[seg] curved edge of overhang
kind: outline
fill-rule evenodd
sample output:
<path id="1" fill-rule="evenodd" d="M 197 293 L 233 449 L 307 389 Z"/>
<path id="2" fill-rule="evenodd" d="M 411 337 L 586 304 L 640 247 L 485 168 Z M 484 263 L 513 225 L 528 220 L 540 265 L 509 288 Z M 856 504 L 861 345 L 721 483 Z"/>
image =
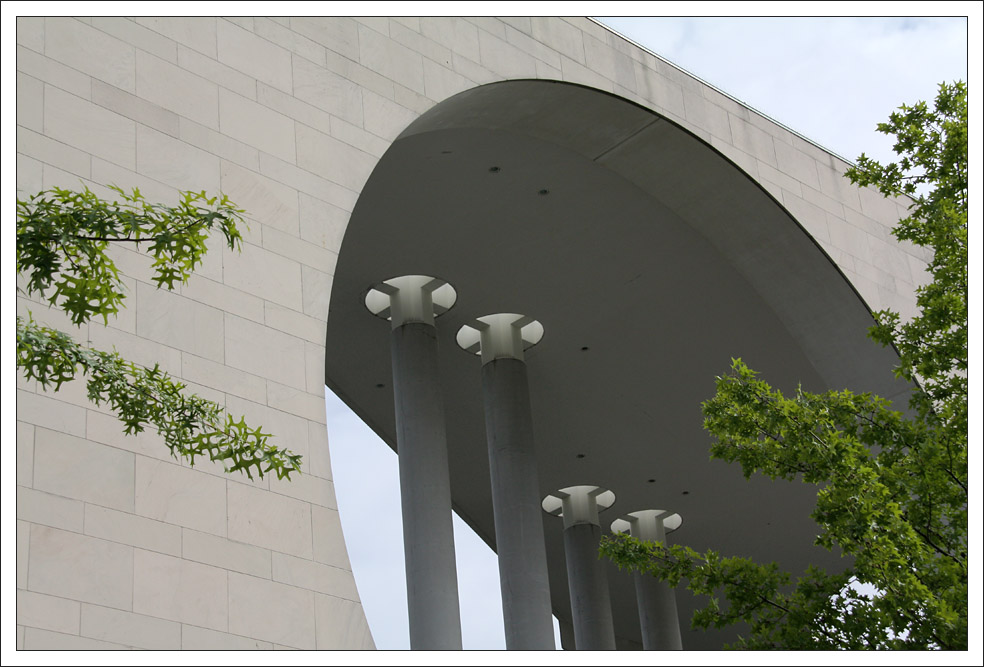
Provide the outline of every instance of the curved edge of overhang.
<path id="1" fill-rule="evenodd" d="M 813 234 L 764 186 L 737 163 L 694 132 L 649 107 L 607 91 L 580 84 L 548 79 L 514 79 L 486 84 L 460 92 L 436 105 L 416 119 L 396 138 L 394 144 L 408 137 L 451 129 L 476 128 L 532 137 L 572 151 L 617 173 L 663 204 L 668 202 L 651 189 L 652 182 L 637 169 L 619 165 L 617 158 L 644 146 L 657 133 L 671 134 L 701 151 L 724 172 L 739 177 L 745 187 L 753 186 L 757 195 L 768 200 L 775 211 L 781 212 L 783 226 L 793 225 L 800 239 L 809 243 L 813 257 L 822 258 L 825 270 L 832 269 L 835 275 L 825 279 L 825 284 L 846 287 L 865 313 L 869 327 L 875 323 L 874 311 L 859 290 Z M 682 218 L 703 234 L 757 291 L 809 350 L 825 350 L 829 354 L 838 354 L 821 343 L 832 336 L 816 336 L 816 344 L 811 345 L 812 328 L 808 322 L 797 327 L 795 319 L 769 291 L 778 281 L 756 275 L 755 262 L 736 261 L 733 238 L 724 240 L 700 225 L 699 216 L 682 214 Z M 831 387 L 863 387 L 893 401 L 909 393 L 911 386 L 899 380 L 891 387 L 873 387 L 865 383 L 866 369 L 856 363 L 843 364 L 845 373 L 833 373 L 820 362 L 813 365 Z M 582 102 L 589 97 L 610 114 L 611 123 L 583 123 L 585 133 L 570 132 L 570 123 L 543 122 L 544 100 L 551 97 L 546 116 L 551 122 L 557 119 L 558 111 L 570 117 L 577 97 Z M 897 360 L 898 351 L 892 346 L 890 351 Z M 670 205 L 679 214 L 682 207 Z M 512 107 L 503 105 L 518 100 Z M 662 195 L 672 194 L 672 187 Z"/>

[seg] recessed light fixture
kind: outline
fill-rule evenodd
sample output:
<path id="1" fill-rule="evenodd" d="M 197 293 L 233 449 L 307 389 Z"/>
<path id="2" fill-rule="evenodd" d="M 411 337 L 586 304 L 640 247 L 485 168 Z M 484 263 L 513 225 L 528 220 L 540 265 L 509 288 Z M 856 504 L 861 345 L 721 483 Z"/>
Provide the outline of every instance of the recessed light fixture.
<path id="1" fill-rule="evenodd" d="M 548 195 L 551 192 L 547 189 L 542 189 L 540 190 L 539 190 L 538 194 L 542 196 Z"/>
<path id="2" fill-rule="evenodd" d="M 385 386 L 385 384 L 383 383 L 378 383 L 374 386 L 376 386 L 376 388 L 384 388 Z"/>
<path id="3" fill-rule="evenodd" d="M 576 455 L 576 458 L 581 459 L 585 458 L 586 455 L 582 453 L 580 453 Z"/>
<path id="4" fill-rule="evenodd" d="M 496 166 L 492 166 L 487 170 L 492 173 L 497 173 L 500 171 L 500 167 Z"/>
<path id="5" fill-rule="evenodd" d="M 583 346 L 579 349 L 581 349 L 581 351 L 588 351 L 590 348 L 587 346 Z"/>

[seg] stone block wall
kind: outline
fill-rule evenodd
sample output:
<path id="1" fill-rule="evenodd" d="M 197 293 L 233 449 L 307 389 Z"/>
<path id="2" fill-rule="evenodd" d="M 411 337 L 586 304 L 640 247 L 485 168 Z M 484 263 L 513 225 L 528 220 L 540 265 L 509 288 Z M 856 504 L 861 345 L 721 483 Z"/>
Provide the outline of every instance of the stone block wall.
<path id="1" fill-rule="evenodd" d="M 156 363 L 195 392 L 275 434 L 279 442 L 304 455 L 305 474 L 289 482 L 224 474 L 219 466 L 175 461 L 155 434 L 126 437 L 110 412 L 90 405 L 78 380 L 54 395 L 20 379 L 17 388 L 17 648 L 230 648 L 369 648 L 373 646 L 345 550 L 332 483 L 323 398 L 325 325 L 334 268 L 348 218 L 379 157 L 407 124 L 433 105 L 473 86 L 511 78 L 554 79 L 591 86 L 634 101 L 685 127 L 736 163 L 791 213 L 834 260 L 873 310 L 890 307 L 912 315 L 914 286 L 924 279 L 925 253 L 895 243 L 889 232 L 904 206 L 843 180 L 845 162 L 586 18 L 17 18 L 17 184 L 20 197 L 51 187 L 88 187 L 108 197 L 107 184 L 140 188 L 149 201 L 175 202 L 179 189 L 222 191 L 248 212 L 250 226 L 242 254 L 215 245 L 190 282 L 173 292 L 155 290 L 146 257 L 128 248 L 112 251 L 128 288 L 127 309 L 108 323 L 74 328 L 60 312 L 19 295 L 17 313 L 72 331 L 77 338 L 144 364 Z"/>

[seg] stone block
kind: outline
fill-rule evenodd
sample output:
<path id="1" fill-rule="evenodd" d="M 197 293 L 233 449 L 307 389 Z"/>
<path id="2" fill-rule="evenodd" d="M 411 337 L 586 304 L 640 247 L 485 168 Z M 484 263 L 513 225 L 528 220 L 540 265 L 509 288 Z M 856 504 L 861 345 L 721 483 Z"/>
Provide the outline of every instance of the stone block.
<path id="1" fill-rule="evenodd" d="M 868 243 L 871 253 L 872 263 L 876 266 L 894 276 L 899 278 L 912 285 L 916 284 L 916 278 L 911 273 L 908 257 L 899 244 L 893 241 L 888 242 L 869 236 Z"/>
<path id="2" fill-rule="evenodd" d="M 77 186 L 78 178 L 90 178 L 91 158 L 89 154 L 22 127 L 17 127 L 17 140 L 18 150 L 30 155 L 44 164 L 54 165 L 76 176 L 75 185 Z M 43 180 L 39 180 L 28 186 L 28 194 L 35 194 L 44 188 Z"/>
<path id="3" fill-rule="evenodd" d="M 16 82 L 16 124 L 39 133 L 43 133 L 43 99 L 44 83 L 40 80 L 18 71 Z"/>
<path id="4" fill-rule="evenodd" d="M 115 16 L 100 16 L 92 18 L 92 27 L 99 29 L 127 43 L 137 47 L 138 69 L 140 52 L 151 53 L 161 59 L 174 63 L 177 59 L 177 46 L 174 40 L 165 37 L 158 32 L 144 27 L 131 18 L 126 18 Z"/>
<path id="5" fill-rule="evenodd" d="M 841 218 L 844 216 L 843 205 L 838 201 L 826 195 L 819 191 L 805 185 L 802 185 L 802 195 L 805 200 L 823 209 L 829 213 Z"/>
<path id="6" fill-rule="evenodd" d="M 229 616 L 229 588 L 226 570 L 137 548 L 134 555 L 133 611 L 137 613 L 222 631 L 228 630 Z"/>
<path id="7" fill-rule="evenodd" d="M 136 23 L 214 59 L 216 55 L 216 19 L 212 17 L 194 16 L 183 17 L 136 17 Z"/>
<path id="8" fill-rule="evenodd" d="M 17 197 L 23 199 L 44 189 L 43 182 L 43 171 L 44 165 L 39 161 L 22 154 L 18 153 L 16 157 L 16 183 Z"/>
<path id="9" fill-rule="evenodd" d="M 298 147 L 297 162 L 298 166 L 354 192 L 359 192 L 378 161 L 375 157 L 325 134 L 302 125 L 297 125 L 297 143 Z"/>
<path id="10" fill-rule="evenodd" d="M 350 212 L 358 199 L 358 193 L 306 170 L 264 153 L 260 157 L 260 172 L 280 182 L 296 187 L 299 192 L 305 192 L 311 196 L 328 202 Z"/>
<path id="11" fill-rule="evenodd" d="M 761 180 L 765 180 L 778 185 L 783 189 L 799 197 L 802 197 L 802 187 L 800 181 L 773 167 L 759 160 L 757 164 L 759 176 Z"/>
<path id="12" fill-rule="evenodd" d="M 424 61 L 429 60 L 447 66 L 451 65 L 451 51 L 445 46 L 433 41 L 420 33 L 419 29 L 415 29 L 404 24 L 399 18 L 389 19 L 389 36 L 395 41 L 424 56 Z"/>
<path id="13" fill-rule="evenodd" d="M 245 209 L 247 217 L 286 233 L 297 236 L 299 232 L 298 213 L 298 196 L 296 190 L 258 174 L 254 171 L 245 169 L 231 162 L 223 161 L 221 171 L 221 190 L 235 202 L 239 208 Z"/>
<path id="14" fill-rule="evenodd" d="M 44 118 L 46 133 L 52 138 L 127 168 L 134 169 L 136 157 L 135 123 L 127 118 L 48 85 L 45 89 L 45 109 Z"/>
<path id="15" fill-rule="evenodd" d="M 257 80 L 288 92 L 292 90 L 291 55 L 289 51 L 280 46 L 249 31 L 235 25 L 221 18 L 217 22 L 217 60 Z"/>
<path id="16" fill-rule="evenodd" d="M 81 636 L 151 650 L 176 650 L 181 648 L 181 624 L 148 616 L 83 603 L 81 611 Z"/>
<path id="17" fill-rule="evenodd" d="M 668 78 L 660 74 L 654 69 L 637 62 L 635 63 L 636 89 L 647 101 L 644 106 L 651 108 L 660 113 L 670 113 L 681 117 L 685 115 L 686 111 L 684 103 L 682 87 Z"/>
<path id="18" fill-rule="evenodd" d="M 207 359 L 185 354 L 182 358 L 182 375 L 184 380 L 201 384 L 219 391 L 233 394 L 251 401 L 266 403 L 266 381 L 259 377 Z"/>
<path id="19" fill-rule="evenodd" d="M 381 157 L 390 146 L 390 142 L 381 138 L 339 118 L 332 117 L 329 132 L 334 138 L 361 150 L 377 158 Z"/>
<path id="20" fill-rule="evenodd" d="M 389 37 L 390 19 L 384 16 L 360 16 L 358 17 L 353 17 L 353 20 L 360 24 L 365 26 L 385 36 Z"/>
<path id="21" fill-rule="evenodd" d="M 141 337 L 168 345 L 214 361 L 222 361 L 224 354 L 224 316 L 222 311 L 166 290 L 142 283 L 138 283 L 136 298 L 137 320 L 137 334 Z"/>
<path id="22" fill-rule="evenodd" d="M 263 299 L 221 282 L 214 280 L 202 277 L 196 273 L 192 275 L 188 283 L 181 288 L 182 295 L 190 299 L 256 322 L 262 322 L 264 316 Z M 221 257 L 223 252 L 218 248 L 214 248 L 215 256 Z"/>
<path id="23" fill-rule="evenodd" d="M 94 410 L 88 410 L 86 417 L 86 438 L 90 441 L 106 444 L 115 448 L 166 461 L 173 460 L 163 438 L 155 430 L 151 428 L 139 433 L 128 435 L 124 432 L 124 426 L 115 415 L 105 413 Z"/>
<path id="24" fill-rule="evenodd" d="M 827 225 L 827 215 L 822 209 L 791 193 L 783 192 L 783 204 L 790 213 L 812 237 L 823 245 L 830 245 L 830 237 Z"/>
<path id="25" fill-rule="evenodd" d="M 226 535 L 226 503 L 225 480 L 171 463 L 138 456 L 136 460 L 135 485 L 135 511 L 141 516 L 219 535 Z"/>
<path id="26" fill-rule="evenodd" d="M 299 196 L 299 213 L 300 235 L 303 240 L 307 241 L 337 254 L 339 250 L 351 214 L 344 209 L 301 192 Z"/>
<path id="27" fill-rule="evenodd" d="M 325 377 L 324 369 L 325 351 L 323 341 L 311 342 L 305 344 L 306 374 L 306 389 L 309 395 L 313 395 L 321 401 L 321 414 L 324 415 Z M 322 417 L 313 421 L 324 422 L 324 418 Z"/>
<path id="28" fill-rule="evenodd" d="M 774 143 L 778 168 L 783 173 L 798 180 L 803 184 L 819 191 L 819 181 L 816 160 L 793 147 L 778 141 Z"/>
<path id="29" fill-rule="evenodd" d="M 258 37 L 262 37 L 283 47 L 295 54 L 312 62 L 323 66 L 325 62 L 325 48 L 312 40 L 303 36 L 289 28 L 289 19 L 283 19 L 287 25 L 283 25 L 276 20 L 270 18 L 254 17 L 254 29 Z"/>
<path id="30" fill-rule="evenodd" d="M 424 93 L 422 56 L 402 45 L 364 26 L 359 26 L 358 31 L 358 44 L 359 48 L 358 63 L 392 80 L 400 83 L 420 93 Z"/>
<path id="31" fill-rule="evenodd" d="M 271 475 L 270 484 L 270 491 L 319 506 L 337 509 L 337 504 L 335 496 L 333 482 L 323 479 L 312 474 L 309 469 L 304 469 L 304 475 L 292 475 L 290 480 L 281 480 Z"/>
<path id="32" fill-rule="evenodd" d="M 271 552 L 266 549 L 201 532 L 183 528 L 183 538 L 181 555 L 184 559 L 259 577 L 268 578 L 272 577 Z"/>
<path id="33" fill-rule="evenodd" d="M 104 506 L 126 511 L 133 511 L 134 504 L 133 487 L 134 454 L 60 432 L 37 427 L 35 440 L 34 487 L 39 490 Z"/>
<path id="34" fill-rule="evenodd" d="M 477 64 L 481 57 L 479 49 L 478 28 L 463 18 L 453 17 L 420 17 L 420 33 L 437 43 L 449 47 L 454 54 L 459 54 Z"/>
<path id="35" fill-rule="evenodd" d="M 311 506 L 307 503 L 237 483 L 228 487 L 229 509 L 228 527 L 230 539 L 305 558 L 313 558 L 311 530 Z"/>
<path id="36" fill-rule="evenodd" d="M 45 19 L 45 55 L 64 64 L 131 93 L 135 91 L 135 51 L 134 47 L 102 31 L 86 25 L 78 20 L 65 17 L 50 17 Z"/>
<path id="37" fill-rule="evenodd" d="M 614 83 L 608 79 L 576 61 L 562 55 L 561 60 L 561 68 L 563 75 L 563 81 L 570 83 L 575 83 L 592 87 L 609 92 L 614 92 Z"/>
<path id="38" fill-rule="evenodd" d="M 181 190 L 199 191 L 204 190 L 208 193 L 217 193 L 220 188 L 220 161 L 217 156 L 192 146 L 178 139 L 141 125 L 137 127 L 136 138 L 137 157 L 136 162 L 136 170 L 142 174 Z"/>
<path id="39" fill-rule="evenodd" d="M 292 163 L 296 160 L 295 145 L 295 125 L 293 120 L 271 109 L 223 88 L 219 88 L 219 97 L 220 125 L 222 133 L 281 159 Z"/>
<path id="40" fill-rule="evenodd" d="M 18 419 L 31 424 L 44 424 L 45 428 L 67 434 L 84 437 L 86 428 L 85 423 L 86 416 L 85 409 L 65 403 L 55 398 L 41 394 L 36 394 L 22 390 L 17 390 L 17 413 Z M 36 477 L 38 470 L 36 461 L 34 473 Z M 38 449 L 35 445 L 35 455 Z"/>
<path id="41" fill-rule="evenodd" d="M 389 141 L 395 140 L 403 130 L 418 117 L 417 113 L 386 98 L 369 91 L 363 91 L 365 118 L 364 126 L 366 130 Z"/>
<path id="42" fill-rule="evenodd" d="M 302 649 L 316 649 L 314 592 L 250 576 L 229 572 L 229 632 Z"/>
<path id="43" fill-rule="evenodd" d="M 303 339 L 310 342 L 323 342 L 326 334 L 326 321 L 322 318 L 313 318 L 291 309 L 282 307 L 270 302 L 265 303 L 265 324 L 277 330 Z"/>
<path id="44" fill-rule="evenodd" d="M 351 571 L 276 552 L 273 555 L 273 580 L 302 588 L 358 602 L 359 598 Z"/>
<path id="45" fill-rule="evenodd" d="M 34 436 L 34 426 L 23 422 L 17 422 L 16 435 L 16 482 L 18 486 L 33 487 Z"/>
<path id="46" fill-rule="evenodd" d="M 218 129 L 218 86 L 213 82 L 199 76 L 194 73 L 149 54 L 137 51 L 137 66 L 136 89 L 139 96 L 163 108 L 213 129 Z"/>
<path id="47" fill-rule="evenodd" d="M 85 504 L 84 531 L 86 535 L 176 556 L 181 555 L 182 543 L 182 529 L 177 526 L 154 520 L 89 504 Z"/>
<path id="48" fill-rule="evenodd" d="M 290 28 L 337 54 L 354 61 L 359 61 L 359 45 L 358 24 L 350 18 L 314 17 L 290 18 Z"/>
<path id="49" fill-rule="evenodd" d="M 859 188 L 851 183 L 849 179 L 844 175 L 844 169 L 838 169 L 818 164 L 817 169 L 820 187 L 820 192 L 840 203 L 857 211 L 861 211 Z"/>
<path id="50" fill-rule="evenodd" d="M 685 90 L 683 94 L 686 113 L 685 118 L 691 123 L 730 143 L 733 143 L 729 115 L 726 110 L 710 102 L 700 95 Z"/>
<path id="51" fill-rule="evenodd" d="M 828 226 L 831 245 L 844 251 L 853 257 L 858 258 L 868 263 L 872 261 L 869 245 L 870 235 L 861 229 L 847 223 L 842 219 L 828 215 Z"/>
<path id="52" fill-rule="evenodd" d="M 182 650 L 214 651 L 219 650 L 272 650 L 272 644 L 267 642 L 237 635 L 211 630 L 190 625 L 183 625 L 182 630 Z"/>
<path id="53" fill-rule="evenodd" d="M 612 48 L 607 41 L 597 39 L 585 33 L 583 40 L 586 67 L 603 76 L 607 79 L 630 90 L 636 90 L 635 66 L 632 58 Z"/>
<path id="54" fill-rule="evenodd" d="M 745 120 L 729 113 L 729 120 L 732 140 L 735 147 L 753 156 L 758 160 L 774 168 L 777 167 L 776 155 L 772 136 Z"/>
<path id="55" fill-rule="evenodd" d="M 316 638 L 318 650 L 371 650 L 375 648 L 362 605 L 352 601 L 328 595 L 315 594 L 315 603 L 317 626 Z"/>
<path id="56" fill-rule="evenodd" d="M 480 64 L 485 68 L 505 78 L 527 78 L 535 76 L 535 61 L 533 57 L 505 41 L 505 26 L 502 23 L 502 38 L 495 36 L 484 30 L 479 30 Z"/>
<path id="57" fill-rule="evenodd" d="M 223 278 L 225 284 L 266 300 L 273 301 L 296 310 L 302 310 L 301 275 L 300 264 L 296 261 L 246 242 L 240 252 L 231 251 L 227 248 L 223 247 Z"/>
<path id="58" fill-rule="evenodd" d="M 317 506 L 312 509 L 312 514 L 314 534 L 314 553 L 316 561 L 343 570 L 351 570 L 351 566 L 343 538 L 343 532 L 338 510 L 334 508 Z"/>
<path id="59" fill-rule="evenodd" d="M 293 95 L 259 82 L 257 86 L 257 102 L 293 119 L 298 123 L 306 125 L 325 133 L 330 133 L 333 120 L 337 122 L 346 122 L 334 116 L 325 109 L 304 101 Z M 361 124 L 361 113 L 359 123 Z M 359 102 L 361 106 L 361 96 Z"/>
<path id="60" fill-rule="evenodd" d="M 21 45 L 39 53 L 43 51 L 44 47 L 44 18 L 40 16 L 29 17 L 27 16 L 18 16 L 16 19 L 16 41 L 18 45 Z"/>
<path id="61" fill-rule="evenodd" d="M 31 523 L 17 520 L 16 524 L 17 528 L 16 541 L 16 585 L 18 589 L 26 589 L 28 585 L 28 570 L 30 546 L 30 533 Z"/>
<path id="62" fill-rule="evenodd" d="M 65 651 L 84 651 L 128 650 L 129 646 L 46 630 L 28 627 L 25 632 L 23 649 L 28 650 Z"/>
<path id="63" fill-rule="evenodd" d="M 252 100 L 256 100 L 256 80 L 249 76 L 210 57 L 203 55 L 197 51 L 179 45 L 178 50 L 178 65 L 182 68 L 217 84 L 223 89 L 227 89 L 239 95 Z"/>
<path id="64" fill-rule="evenodd" d="M 34 524 L 30 533 L 30 563 L 27 588 L 32 591 L 127 610 L 131 608 L 133 588 L 133 551 L 131 547 L 71 532 Z"/>
<path id="65" fill-rule="evenodd" d="M 336 249 L 327 249 L 296 236 L 284 233 L 274 229 L 266 228 L 263 234 L 263 247 L 280 256 L 289 258 L 300 263 L 302 270 L 306 267 L 313 267 L 324 272 L 333 273 L 337 262 L 338 255 Z"/>
<path id="66" fill-rule="evenodd" d="M 16 493 L 17 519 L 47 526 L 75 532 L 82 532 L 83 526 L 83 505 L 81 501 L 39 491 L 19 485 Z"/>
<path id="67" fill-rule="evenodd" d="M 894 201 L 885 197 L 874 187 L 868 186 L 858 190 L 861 206 L 861 212 L 865 215 L 876 220 L 883 221 L 890 221 L 887 226 L 891 227 L 900 217 L 897 205 Z"/>
<path id="68" fill-rule="evenodd" d="M 20 625 L 43 629 L 66 634 L 79 634 L 80 626 L 80 603 L 76 601 L 19 589 L 16 593 L 17 623 Z"/>
<path id="69" fill-rule="evenodd" d="M 363 106 L 360 86 L 336 73 L 302 58 L 295 58 L 293 62 L 294 96 L 318 109 L 343 119 L 358 126 L 362 126 Z"/>
<path id="70" fill-rule="evenodd" d="M 308 441 L 308 420 L 267 406 L 250 402 L 235 396 L 230 395 L 227 400 L 227 410 L 234 415 L 246 415 L 247 420 L 253 427 L 262 426 L 263 433 L 272 433 L 271 442 L 281 447 L 289 449 L 294 453 L 306 458 L 309 450 Z"/>
<path id="71" fill-rule="evenodd" d="M 431 99 L 439 102 L 474 86 L 473 82 L 450 69 L 429 60 L 424 60 L 424 81 L 426 95 Z"/>
<path id="72" fill-rule="evenodd" d="M 315 422 L 308 422 L 308 429 L 309 453 L 306 460 L 307 470 L 312 474 L 324 479 L 333 479 L 330 458 L 328 434 L 326 426 Z M 317 555 L 319 551 L 315 548 L 315 560 L 320 560 Z M 317 531 L 315 531 L 315 541 L 317 542 Z"/>

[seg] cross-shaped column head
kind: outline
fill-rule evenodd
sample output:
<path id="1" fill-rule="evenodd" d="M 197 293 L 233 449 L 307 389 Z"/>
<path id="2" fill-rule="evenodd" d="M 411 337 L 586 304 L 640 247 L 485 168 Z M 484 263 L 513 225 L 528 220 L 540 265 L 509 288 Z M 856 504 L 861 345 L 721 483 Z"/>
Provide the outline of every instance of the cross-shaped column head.
<path id="1" fill-rule="evenodd" d="M 477 318 L 459 329 L 456 339 L 459 346 L 466 351 L 481 355 L 483 365 L 500 358 L 510 358 L 523 361 L 525 350 L 535 345 L 541 340 L 544 330 L 542 325 L 536 320 L 527 316 L 513 313 L 498 313 Z"/>
<path id="2" fill-rule="evenodd" d="M 456 300 L 456 292 L 450 284 L 438 278 L 421 275 L 406 275 L 383 281 L 370 287 L 365 297 L 365 305 L 372 314 L 391 321 L 393 330 L 407 323 L 423 323 L 433 326 L 435 317 L 441 315 L 452 307 Z"/>

